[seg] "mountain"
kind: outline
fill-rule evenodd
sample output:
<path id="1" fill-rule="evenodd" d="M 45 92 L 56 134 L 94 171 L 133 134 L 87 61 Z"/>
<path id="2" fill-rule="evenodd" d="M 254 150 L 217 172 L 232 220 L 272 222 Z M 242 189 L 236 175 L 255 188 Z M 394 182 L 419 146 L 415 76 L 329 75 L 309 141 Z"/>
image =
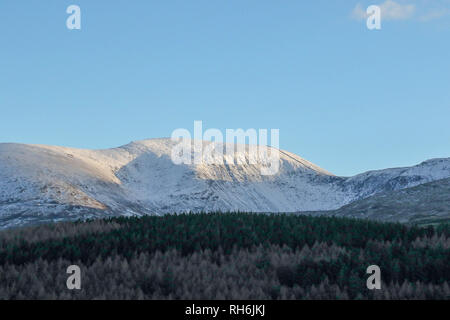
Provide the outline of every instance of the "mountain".
<path id="1" fill-rule="evenodd" d="M 360 218 L 365 218 L 375 220 L 417 223 L 421 224 L 442 221 L 450 220 L 450 179 L 447 178 L 392 192 L 383 192 L 367 198 L 353 202 L 329 213 L 330 215 Z"/>
<path id="2" fill-rule="evenodd" d="M 373 171 L 366 172 L 349 178 L 345 181 L 345 189 L 347 193 L 358 195 L 352 201 L 371 196 L 380 192 L 389 192 L 412 187 L 422 184 L 450 177 L 450 158 L 444 158 L 442 159 L 434 159 L 425 161 L 418 165 L 410 167 L 396 168 Z"/>
<path id="3" fill-rule="evenodd" d="M 104 150 L 86 150 L 53 146 L 14 144 L 0 144 L 0 228 L 53 221 L 125 215 L 161 214 L 178 212 L 223 211 L 281 212 L 333 210 L 353 202 L 383 192 L 391 192 L 450 177 L 450 159 L 433 159 L 413 167 L 389 169 L 369 172 L 352 177 L 338 177 L 290 152 L 280 150 L 279 171 L 274 175 L 262 175 L 262 169 L 266 166 L 262 160 L 249 165 L 250 159 L 255 159 L 254 150 L 248 146 L 234 145 L 234 159 L 243 159 L 242 163 L 229 164 L 224 154 L 221 164 L 187 164 L 176 165 L 171 159 L 172 149 L 178 143 L 168 139 L 151 139 L 131 143 L 122 147 Z M 203 148 L 223 151 L 224 144 L 202 141 Z"/>

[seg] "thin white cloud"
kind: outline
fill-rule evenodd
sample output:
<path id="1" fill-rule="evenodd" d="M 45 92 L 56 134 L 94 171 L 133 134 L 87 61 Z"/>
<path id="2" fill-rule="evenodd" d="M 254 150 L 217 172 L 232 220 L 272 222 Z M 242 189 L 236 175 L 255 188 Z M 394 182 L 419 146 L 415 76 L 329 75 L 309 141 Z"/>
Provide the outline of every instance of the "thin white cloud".
<path id="1" fill-rule="evenodd" d="M 363 20 L 367 18 L 367 16 L 366 12 L 360 3 L 358 3 L 355 7 L 352 12 L 352 17 L 357 20 Z"/>
<path id="2" fill-rule="evenodd" d="M 400 4 L 391 0 L 387 0 L 382 4 L 380 5 L 381 11 L 382 19 L 387 20 L 404 20 L 412 18 L 415 12 L 416 8 L 415 4 Z"/>
<path id="3" fill-rule="evenodd" d="M 359 2 L 353 9 L 351 15 L 353 19 L 359 20 L 363 20 L 367 19 L 366 7 L 373 4 L 379 6 L 381 10 L 381 16 L 382 20 L 406 20 L 413 19 L 417 21 L 426 22 L 435 20 L 450 16 L 450 0 L 387 0 L 382 3 L 377 3 L 374 1 L 364 1 L 364 5 Z"/>
<path id="4" fill-rule="evenodd" d="M 401 4 L 392 0 L 387 0 L 383 3 L 377 5 L 381 8 L 381 16 L 382 20 L 405 20 L 409 19 L 413 17 L 416 10 L 416 4 Z M 361 20 L 366 19 L 368 16 L 364 7 L 359 3 L 355 7 L 352 12 L 352 16 L 354 19 Z"/>

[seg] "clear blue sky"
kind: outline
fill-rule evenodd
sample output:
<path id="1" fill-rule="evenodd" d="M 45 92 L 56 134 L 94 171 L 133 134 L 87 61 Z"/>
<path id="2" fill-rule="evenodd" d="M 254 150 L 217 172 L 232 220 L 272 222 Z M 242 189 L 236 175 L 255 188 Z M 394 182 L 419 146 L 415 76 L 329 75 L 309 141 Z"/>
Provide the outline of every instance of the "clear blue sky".
<path id="1" fill-rule="evenodd" d="M 354 14 L 358 1 L 328 0 L 310 1 L 240 0 L 94 1 L 90 0 L 50 1 L 0 0 L 0 142 L 36 143 L 86 148 L 109 148 L 146 138 L 167 137 L 177 128 L 193 129 L 193 120 L 202 120 L 205 128 L 276 128 L 280 129 L 280 146 L 305 158 L 338 175 L 350 175 L 372 169 L 410 165 L 435 157 L 450 157 L 450 2 L 446 0 L 426 1 L 396 1 L 401 10 L 412 5 L 414 10 L 382 22 L 382 30 L 368 31 L 364 20 L 358 20 Z M 82 30 L 66 29 L 66 8 L 72 4 L 80 5 L 82 15 Z M 383 2 L 361 0 L 361 7 Z"/>

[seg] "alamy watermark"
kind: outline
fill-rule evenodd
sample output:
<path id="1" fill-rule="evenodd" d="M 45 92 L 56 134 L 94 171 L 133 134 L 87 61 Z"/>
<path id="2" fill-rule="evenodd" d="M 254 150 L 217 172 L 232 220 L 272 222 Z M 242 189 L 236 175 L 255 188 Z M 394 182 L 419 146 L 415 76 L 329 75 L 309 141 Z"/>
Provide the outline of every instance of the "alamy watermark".
<path id="1" fill-rule="evenodd" d="M 67 268 L 66 273 L 70 275 L 66 281 L 66 285 L 69 290 L 80 290 L 81 288 L 81 270 L 79 266 L 77 265 L 71 265 Z"/>
<path id="2" fill-rule="evenodd" d="M 247 164 L 254 165 L 261 164 L 260 173 L 263 175 L 274 175 L 278 173 L 280 164 L 279 137 L 279 129 L 270 129 L 270 147 L 268 144 L 268 129 L 248 129 L 244 131 L 243 129 L 226 129 L 225 138 L 223 134 L 220 130 L 212 128 L 203 132 L 203 125 L 202 121 L 194 121 L 194 131 L 193 138 L 189 130 L 182 128 L 174 130 L 171 136 L 172 141 L 176 142 L 172 149 L 171 156 L 172 161 L 176 164 L 197 165 L 206 164 L 210 165 L 215 164 L 242 165 Z M 214 141 L 214 143 L 209 143 L 204 141 Z"/>
<path id="3" fill-rule="evenodd" d="M 381 30 L 381 16 L 382 8 L 377 5 L 371 5 L 367 7 L 366 12 L 359 6 L 357 7 L 356 16 L 366 19 L 366 25 L 369 30 Z M 66 8 L 66 13 L 70 15 L 66 21 L 66 27 L 70 30 L 81 30 L 81 8 L 77 5 L 72 4 Z"/>
<path id="4" fill-rule="evenodd" d="M 71 5 L 66 9 L 66 13 L 71 15 L 67 18 L 66 23 L 66 25 L 69 30 L 75 30 L 73 29 L 80 30 L 81 28 L 81 10 L 79 6 L 75 5 Z"/>
<path id="5" fill-rule="evenodd" d="M 380 30 L 381 28 L 381 10 L 380 6 L 374 5 L 372 5 L 368 7 L 366 11 L 367 15 L 367 19 L 366 24 L 368 29 L 371 30 Z"/>
<path id="6" fill-rule="evenodd" d="M 70 275 L 66 282 L 67 289 L 72 290 L 81 290 L 81 268 L 77 265 L 70 265 L 67 269 L 66 273 Z M 381 270 L 379 266 L 375 265 L 368 266 L 366 271 L 369 276 L 366 283 L 367 289 L 372 290 L 376 289 L 377 290 L 381 290 Z"/>
<path id="7" fill-rule="evenodd" d="M 366 269 L 367 274 L 371 274 L 367 280 L 366 285 L 369 290 L 373 290 L 375 289 L 380 290 L 381 288 L 381 270 L 379 266 L 375 265 L 371 265 Z"/>

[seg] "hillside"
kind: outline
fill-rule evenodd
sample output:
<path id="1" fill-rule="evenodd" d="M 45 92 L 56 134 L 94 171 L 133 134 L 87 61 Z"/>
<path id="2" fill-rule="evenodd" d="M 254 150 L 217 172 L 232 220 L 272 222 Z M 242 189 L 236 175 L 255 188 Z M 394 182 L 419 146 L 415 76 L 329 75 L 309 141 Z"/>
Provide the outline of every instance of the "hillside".
<path id="1" fill-rule="evenodd" d="M 404 222 L 415 223 L 424 223 L 436 221 L 450 220 L 450 178 L 440 180 L 405 189 L 391 192 L 384 192 L 362 200 L 356 201 L 341 208 L 331 213 L 332 215 L 350 217 L 365 218 L 375 220 Z"/>
<path id="2" fill-rule="evenodd" d="M 73 223 L 60 223 L 36 227 L 20 228 L 0 231 L 0 299 L 388 299 L 445 299 L 450 297 L 450 225 L 424 228 L 410 227 L 399 224 L 372 222 L 352 219 L 290 215 L 232 214 L 217 213 L 212 214 L 168 215 L 163 217 L 121 218 Z M 74 263 L 82 269 L 81 290 L 69 291 L 66 287 L 66 268 Z M 382 289 L 373 291 L 366 288 L 367 267 L 374 264 L 382 269 Z"/>

